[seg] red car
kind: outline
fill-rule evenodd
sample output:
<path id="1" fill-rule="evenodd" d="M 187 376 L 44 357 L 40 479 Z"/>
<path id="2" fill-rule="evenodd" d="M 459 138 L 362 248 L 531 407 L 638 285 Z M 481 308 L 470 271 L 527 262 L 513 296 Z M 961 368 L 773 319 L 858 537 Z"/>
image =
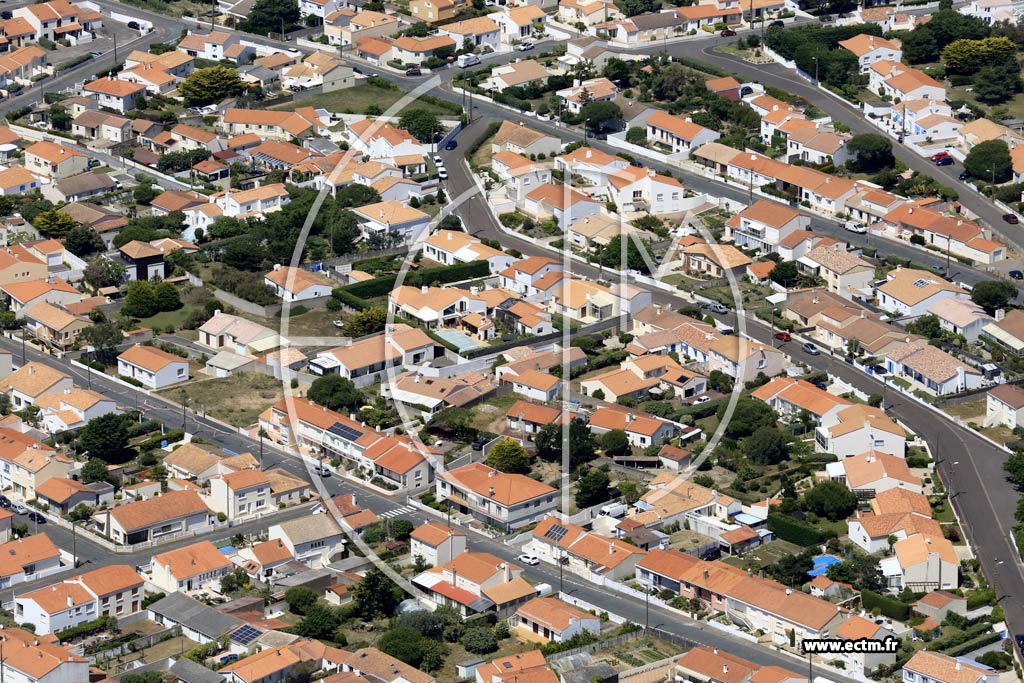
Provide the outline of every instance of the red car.
<path id="1" fill-rule="evenodd" d="M 933 162 L 943 158 L 949 157 L 949 152 L 945 150 L 937 153 L 931 156 L 930 158 Z"/>
<path id="2" fill-rule="evenodd" d="M 774 338 L 778 340 L 783 342 L 787 342 L 791 341 L 791 335 L 787 332 L 779 332 L 774 334 Z"/>

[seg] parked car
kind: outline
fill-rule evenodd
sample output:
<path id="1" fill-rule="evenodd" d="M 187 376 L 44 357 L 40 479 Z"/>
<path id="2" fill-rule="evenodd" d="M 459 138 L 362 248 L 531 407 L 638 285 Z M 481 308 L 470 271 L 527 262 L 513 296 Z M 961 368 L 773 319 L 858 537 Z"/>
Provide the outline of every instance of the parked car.
<path id="1" fill-rule="evenodd" d="M 958 180 L 963 181 L 965 181 L 969 179 L 969 175 L 966 171 L 959 173 Z"/>
<path id="2" fill-rule="evenodd" d="M 881 375 L 888 374 L 888 371 L 885 366 L 878 364 L 869 367 L 870 373 L 877 375 Z"/>
<path id="3" fill-rule="evenodd" d="M 450 151 L 456 149 L 458 145 L 458 144 L 456 140 L 450 140 L 450 141 L 446 143 L 445 148 L 446 151 Z"/>
<path id="4" fill-rule="evenodd" d="M 1024 280 L 1024 271 L 1018 270 L 1009 270 L 1009 275 L 1012 279 L 1019 280 Z"/>
<path id="5" fill-rule="evenodd" d="M 530 41 L 524 41 L 517 46 L 517 50 L 525 52 L 534 49 L 534 44 Z"/>
<path id="6" fill-rule="evenodd" d="M 321 477 L 331 477 L 331 470 L 327 467 L 323 465 L 317 465 L 313 467 L 314 473 Z"/>
<path id="7" fill-rule="evenodd" d="M 784 342 L 790 342 L 792 338 L 791 337 L 790 333 L 786 332 L 777 332 L 774 336 L 775 339 Z"/>
<path id="8" fill-rule="evenodd" d="M 1007 213 L 1002 216 L 1002 218 L 1006 223 L 1010 224 L 1015 225 L 1019 224 L 1019 219 L 1017 215 L 1012 213 Z"/>
<path id="9" fill-rule="evenodd" d="M 866 234 L 868 231 L 867 227 L 863 224 L 857 221 L 851 220 L 847 220 L 844 226 L 846 230 L 854 233 L 861 234 Z"/>
<path id="10" fill-rule="evenodd" d="M 948 150 L 943 150 L 931 156 L 930 159 L 934 162 L 940 159 L 945 158 L 950 156 Z"/>
<path id="11" fill-rule="evenodd" d="M 945 166 L 954 165 L 955 161 L 952 157 L 943 157 L 934 162 L 936 166 Z"/>
<path id="12" fill-rule="evenodd" d="M 6 509 L 10 508 L 12 504 L 10 500 L 6 496 L 0 495 L 0 508 Z"/>
<path id="13" fill-rule="evenodd" d="M 134 21 L 130 21 L 126 24 L 129 29 L 137 30 L 141 30 L 141 26 L 138 22 Z"/>
<path id="14" fill-rule="evenodd" d="M 18 515 L 23 515 L 28 513 L 28 509 L 22 505 L 17 503 L 12 503 L 10 508 L 12 512 Z"/>
<path id="15" fill-rule="evenodd" d="M 35 511 L 30 511 L 28 514 L 28 519 L 38 524 L 45 524 L 47 521 L 46 517 L 40 513 Z"/>
<path id="16" fill-rule="evenodd" d="M 723 304 L 716 302 L 710 302 L 708 305 L 708 309 L 715 313 L 721 314 L 725 314 L 729 312 L 729 308 Z"/>
<path id="17" fill-rule="evenodd" d="M 438 170 L 438 178 L 441 180 L 448 180 L 448 173 L 445 167 L 440 167 Z"/>
<path id="18" fill-rule="evenodd" d="M 477 451 L 481 451 L 484 446 L 488 441 L 485 437 L 480 437 L 472 442 L 472 450 Z"/>
<path id="19" fill-rule="evenodd" d="M 8 20 L 13 18 L 13 14 L 12 12 L 8 10 L 3 10 L 5 11 L 0 12 L 0 18 L 3 18 L 4 20 Z"/>
<path id="20" fill-rule="evenodd" d="M 723 37 L 732 37 L 737 35 L 737 31 L 730 29 L 724 29 L 719 33 Z"/>
<path id="21" fill-rule="evenodd" d="M 423 71 L 418 67 L 411 67 L 406 70 L 406 76 L 421 76 Z"/>
<path id="22" fill-rule="evenodd" d="M 434 155 L 433 157 L 433 161 L 436 166 L 440 167 L 444 166 L 444 162 L 443 158 L 439 155 Z"/>
<path id="23" fill-rule="evenodd" d="M 710 401 L 712 399 L 706 395 L 696 397 L 692 402 L 693 405 L 697 405 L 705 403 Z"/>
<path id="24" fill-rule="evenodd" d="M 819 22 L 824 23 L 828 23 L 833 21 L 833 17 L 830 15 L 823 15 L 819 16 Z"/>
<path id="25" fill-rule="evenodd" d="M 535 555 L 528 553 L 523 553 L 517 557 L 517 561 L 521 562 L 528 565 L 534 566 L 539 564 L 540 562 L 539 558 Z"/>
<path id="26" fill-rule="evenodd" d="M 806 342 L 801 347 L 803 351 L 811 355 L 815 356 L 820 355 L 820 351 L 814 343 L 810 342 Z"/>

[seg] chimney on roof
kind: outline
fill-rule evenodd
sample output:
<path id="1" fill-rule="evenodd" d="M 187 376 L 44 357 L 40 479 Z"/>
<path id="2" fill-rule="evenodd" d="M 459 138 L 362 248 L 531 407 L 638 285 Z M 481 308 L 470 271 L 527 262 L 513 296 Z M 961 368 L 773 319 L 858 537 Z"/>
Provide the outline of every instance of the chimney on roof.
<path id="1" fill-rule="evenodd" d="M 914 210 L 914 207 L 909 207 L 908 210 L 908 214 L 913 214 Z"/>
<path id="2" fill-rule="evenodd" d="M 995 319 L 997 322 L 1004 319 L 1006 314 L 1005 309 L 1000 308 L 995 311 Z"/>
<path id="3" fill-rule="evenodd" d="M 35 370 L 35 369 L 34 365 L 29 364 L 31 365 L 28 365 L 28 373 L 30 376 L 34 374 Z"/>
<path id="4" fill-rule="evenodd" d="M 792 589 L 788 588 L 786 590 L 786 595 L 788 596 L 792 594 Z"/>
<path id="5" fill-rule="evenodd" d="M 706 568 L 704 571 L 703 569 L 703 576 L 704 580 L 708 580 L 709 578 L 709 572 Z M 714 653 L 717 654 L 717 648 Z"/>
<path id="6" fill-rule="evenodd" d="M 74 606 L 74 601 L 72 597 L 68 595 L 67 600 L 67 605 L 69 608 Z"/>
<path id="7" fill-rule="evenodd" d="M 489 470 L 488 475 L 489 479 L 491 477 L 497 476 L 496 475 L 497 470 L 491 469 L 492 470 Z"/>
<path id="8" fill-rule="evenodd" d="M 723 664 L 722 671 L 723 669 L 723 674 L 728 674 L 729 670 L 728 664 Z"/>
<path id="9" fill-rule="evenodd" d="M 962 667 L 961 662 L 960 660 L 957 660 L 955 664 L 955 669 L 958 671 L 960 671 Z"/>
<path id="10" fill-rule="evenodd" d="M 713 654 L 717 656 L 718 652 L 717 648 L 713 648 Z M 707 577 L 707 573 L 705 570 L 705 578 Z"/>
<path id="11" fill-rule="evenodd" d="M 429 287 L 426 285 L 422 285 L 421 288 L 421 293 L 423 294 L 427 294 L 429 290 Z"/>
<path id="12" fill-rule="evenodd" d="M 635 420 L 635 416 L 630 412 L 626 414 L 626 423 L 628 424 Z"/>
<path id="13" fill-rule="evenodd" d="M 489 496 L 493 497 L 495 493 L 495 490 L 493 486 L 491 487 L 489 487 L 488 494 Z"/>

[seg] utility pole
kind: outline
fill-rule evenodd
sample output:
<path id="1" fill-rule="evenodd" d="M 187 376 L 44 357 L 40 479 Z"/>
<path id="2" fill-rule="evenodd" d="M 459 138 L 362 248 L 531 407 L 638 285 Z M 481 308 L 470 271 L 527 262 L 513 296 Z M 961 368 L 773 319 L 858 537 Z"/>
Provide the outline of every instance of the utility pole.
<path id="1" fill-rule="evenodd" d="M 649 622 L 649 618 L 650 614 L 649 609 L 650 604 L 649 600 L 650 596 L 650 589 L 645 588 L 645 628 L 644 626 L 645 633 L 649 631 L 650 627 Z"/>
<path id="2" fill-rule="evenodd" d="M 182 390 L 180 395 L 181 399 L 182 413 L 182 428 L 183 432 L 187 431 L 186 428 L 187 423 L 186 406 L 187 396 L 186 392 Z"/>
<path id="3" fill-rule="evenodd" d="M 116 33 L 112 31 L 113 47 L 113 61 L 115 68 L 118 64 L 117 49 L 117 38 Z"/>
<path id="4" fill-rule="evenodd" d="M 77 552 L 77 537 L 76 533 L 77 523 L 76 521 L 72 521 L 72 530 L 73 552 L 73 568 L 77 569 L 78 565 Z"/>
<path id="5" fill-rule="evenodd" d="M 23 367 L 26 363 L 26 331 L 24 327 L 22 327 L 21 332 L 21 361 Z"/>

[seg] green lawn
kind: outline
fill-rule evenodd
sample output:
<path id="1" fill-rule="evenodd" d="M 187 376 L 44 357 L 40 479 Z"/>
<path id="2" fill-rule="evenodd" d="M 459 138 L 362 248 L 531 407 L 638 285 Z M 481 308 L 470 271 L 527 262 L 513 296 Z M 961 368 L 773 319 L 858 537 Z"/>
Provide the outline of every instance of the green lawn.
<path id="1" fill-rule="evenodd" d="M 274 107 L 278 110 L 292 111 L 299 107 L 323 108 L 332 112 L 363 114 L 369 106 L 373 105 L 385 111 L 408 94 L 400 90 L 392 90 L 364 84 L 350 88 L 312 96 Z M 452 113 L 432 104 L 419 99 L 407 105 L 404 109 L 425 109 L 438 116 L 449 118 L 454 118 Z"/>
<path id="2" fill-rule="evenodd" d="M 142 319 L 138 322 L 138 327 L 143 327 L 165 331 L 171 326 L 176 330 L 182 326 L 192 309 L 188 306 L 184 306 L 176 311 L 170 311 L 162 312 L 148 318 Z"/>

